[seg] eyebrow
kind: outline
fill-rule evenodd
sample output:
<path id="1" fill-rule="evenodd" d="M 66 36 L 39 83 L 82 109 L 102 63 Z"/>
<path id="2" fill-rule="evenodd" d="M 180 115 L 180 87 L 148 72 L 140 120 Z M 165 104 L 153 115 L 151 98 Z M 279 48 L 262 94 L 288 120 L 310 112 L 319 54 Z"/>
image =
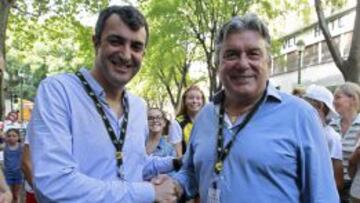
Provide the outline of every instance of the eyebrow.
<path id="1" fill-rule="evenodd" d="M 138 45 L 145 46 L 145 42 L 143 42 L 139 40 L 131 40 L 120 35 L 116 34 L 111 34 L 107 36 L 106 39 L 113 39 L 121 41 L 129 41 L 133 44 Z"/>

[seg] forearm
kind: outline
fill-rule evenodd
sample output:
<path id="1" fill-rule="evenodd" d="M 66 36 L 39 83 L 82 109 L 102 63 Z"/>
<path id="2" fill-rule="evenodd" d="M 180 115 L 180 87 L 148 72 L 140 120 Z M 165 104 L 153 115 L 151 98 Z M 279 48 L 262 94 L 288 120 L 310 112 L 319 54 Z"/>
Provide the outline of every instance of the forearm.
<path id="1" fill-rule="evenodd" d="M 145 180 L 149 180 L 159 174 L 168 173 L 174 170 L 173 159 L 175 158 L 170 156 L 166 157 L 148 156 L 147 160 L 147 164 L 145 164 L 145 166 L 143 170 L 143 179 Z"/>
<path id="2" fill-rule="evenodd" d="M 342 160 L 332 159 L 333 168 L 334 174 L 334 176 L 336 183 L 338 191 L 342 191 L 344 182 L 343 177 L 344 176 L 343 173 L 343 169 Z"/>
<path id="3" fill-rule="evenodd" d="M 32 168 L 31 164 L 30 155 L 29 147 L 26 143 L 23 150 L 22 159 L 22 170 L 24 174 L 25 179 L 29 184 L 31 187 L 33 186 L 32 181 Z"/>
<path id="4" fill-rule="evenodd" d="M 182 155 L 182 146 L 181 142 L 173 145 L 176 151 L 177 157 L 181 157 Z"/>
<path id="5" fill-rule="evenodd" d="M 348 173 L 351 178 L 353 178 L 355 176 L 357 168 L 357 164 L 359 161 L 359 157 L 357 153 L 357 150 L 355 150 L 354 153 L 352 153 L 349 159 Z"/>
<path id="6" fill-rule="evenodd" d="M 106 202 L 153 202 L 155 199 L 155 193 L 153 185 L 147 182 L 129 182 L 117 180 L 109 181 L 105 181 L 89 177 L 74 170 L 61 173 L 49 173 L 48 175 L 40 177 L 35 175 L 34 179 L 35 181 L 35 190 L 40 202 L 44 201 L 45 202 L 89 202 L 99 203 Z"/>
<path id="7" fill-rule="evenodd" d="M 197 186 L 196 179 L 193 173 L 189 173 L 189 171 L 185 171 L 181 170 L 180 171 L 176 173 L 173 177 L 174 181 L 176 184 L 177 192 L 179 197 L 185 196 L 185 199 L 190 199 L 195 196 L 198 192 L 198 188 Z"/>

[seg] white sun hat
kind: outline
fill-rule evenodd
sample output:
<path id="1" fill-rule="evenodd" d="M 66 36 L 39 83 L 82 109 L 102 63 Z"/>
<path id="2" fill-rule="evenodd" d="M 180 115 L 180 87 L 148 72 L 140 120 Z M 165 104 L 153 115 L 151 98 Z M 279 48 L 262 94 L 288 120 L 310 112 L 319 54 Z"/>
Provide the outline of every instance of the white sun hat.
<path id="1" fill-rule="evenodd" d="M 328 119 L 332 119 L 338 117 L 338 113 L 335 110 L 333 104 L 334 97 L 332 93 L 326 88 L 322 86 L 316 85 L 312 84 L 314 85 L 310 85 L 306 90 L 304 97 L 307 98 L 315 100 L 323 103 L 328 107 L 329 111 L 328 115 L 325 117 Z"/>

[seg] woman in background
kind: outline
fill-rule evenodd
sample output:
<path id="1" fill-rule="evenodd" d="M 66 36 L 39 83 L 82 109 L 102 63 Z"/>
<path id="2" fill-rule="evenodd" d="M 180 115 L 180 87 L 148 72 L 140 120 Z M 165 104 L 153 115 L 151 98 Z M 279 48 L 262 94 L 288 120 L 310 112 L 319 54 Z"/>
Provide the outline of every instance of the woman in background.
<path id="1" fill-rule="evenodd" d="M 193 122 L 197 114 L 201 109 L 204 105 L 205 101 L 205 97 L 203 92 L 202 91 L 198 86 L 194 85 L 193 85 L 186 89 L 186 90 L 182 96 L 181 104 L 179 113 L 178 114 L 176 119 L 181 129 L 183 139 L 182 140 L 182 150 L 184 154 L 186 150 L 186 145 L 187 145 L 190 139 L 191 129 L 192 131 Z"/>
<path id="2" fill-rule="evenodd" d="M 146 151 L 148 155 L 158 156 L 161 157 L 171 156 L 176 157 L 176 153 L 174 148 L 173 147 L 173 146 L 166 141 L 163 136 L 163 132 L 165 127 L 166 121 L 164 114 L 160 109 L 156 108 L 150 108 L 148 111 L 148 116 L 149 134 L 148 139 L 146 145 Z"/>
<path id="3" fill-rule="evenodd" d="M 351 184 L 352 182 L 348 172 L 349 163 L 349 159 L 351 155 L 355 150 L 356 144 L 358 140 L 358 134 L 360 131 L 360 117 L 358 113 L 360 108 L 360 87 L 356 84 L 351 82 L 347 82 L 338 87 L 335 91 L 334 96 L 334 105 L 336 110 L 340 116 L 338 119 L 333 120 L 330 124 L 342 137 L 343 162 L 344 174 L 344 188 L 341 194 L 341 199 L 343 203 L 349 202 L 349 195 Z"/>

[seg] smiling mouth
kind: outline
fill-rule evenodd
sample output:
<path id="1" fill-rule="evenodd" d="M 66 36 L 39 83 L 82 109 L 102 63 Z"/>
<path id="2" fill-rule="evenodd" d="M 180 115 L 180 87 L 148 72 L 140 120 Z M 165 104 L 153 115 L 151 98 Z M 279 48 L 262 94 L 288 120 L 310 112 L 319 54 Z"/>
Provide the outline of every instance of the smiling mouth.
<path id="1" fill-rule="evenodd" d="M 161 124 L 159 123 L 155 123 L 150 126 L 158 127 L 156 126 L 161 126 Z"/>
<path id="2" fill-rule="evenodd" d="M 118 57 L 111 57 L 109 60 L 113 65 L 119 67 L 124 68 L 128 68 L 128 69 L 133 67 L 133 64 L 129 61 L 122 59 Z"/>
<path id="3" fill-rule="evenodd" d="M 255 77 L 251 75 L 252 76 L 246 75 L 245 76 L 241 75 L 239 76 L 233 75 L 230 76 L 231 81 L 238 82 L 248 82 L 249 78 L 250 79 L 256 78 Z"/>

